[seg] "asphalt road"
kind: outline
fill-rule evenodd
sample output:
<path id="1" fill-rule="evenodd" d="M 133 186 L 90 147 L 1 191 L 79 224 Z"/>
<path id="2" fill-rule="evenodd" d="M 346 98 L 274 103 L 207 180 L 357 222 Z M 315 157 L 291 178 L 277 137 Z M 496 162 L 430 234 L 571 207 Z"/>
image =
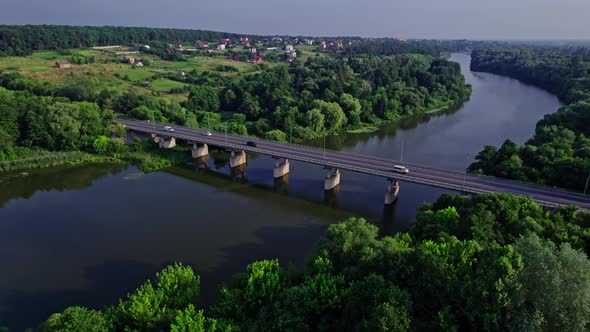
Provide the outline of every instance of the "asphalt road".
<path id="1" fill-rule="evenodd" d="M 211 136 L 204 135 L 206 130 L 189 128 L 173 125 L 174 133 L 163 130 L 164 124 L 122 119 L 116 119 L 114 123 L 120 123 L 125 125 L 127 129 L 145 133 L 155 133 L 164 136 L 187 141 L 210 144 L 209 145 L 260 153 L 276 157 L 302 161 L 320 165 L 390 178 L 395 178 L 400 180 L 474 194 L 493 192 L 502 192 L 530 196 L 535 202 L 547 207 L 556 207 L 570 205 L 576 205 L 585 210 L 590 211 L 590 196 L 559 189 L 490 177 L 472 175 L 414 164 L 384 159 L 376 157 L 320 149 L 301 145 L 281 143 L 211 131 Z M 393 165 L 405 166 L 411 171 L 407 174 L 393 172 Z M 257 147 L 246 146 L 247 141 L 256 141 Z"/>

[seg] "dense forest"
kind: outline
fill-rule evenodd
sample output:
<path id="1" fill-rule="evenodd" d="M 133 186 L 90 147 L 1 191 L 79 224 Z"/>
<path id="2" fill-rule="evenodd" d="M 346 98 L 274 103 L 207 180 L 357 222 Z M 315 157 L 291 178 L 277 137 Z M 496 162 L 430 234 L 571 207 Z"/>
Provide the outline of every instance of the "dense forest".
<path id="1" fill-rule="evenodd" d="M 528 83 L 536 85 L 556 94 L 564 101 L 565 106 L 556 112 L 548 115 L 538 122 L 534 136 L 521 147 L 508 139 L 500 148 L 486 146 L 477 157 L 477 161 L 469 167 L 470 171 L 508 178 L 567 188 L 580 191 L 584 190 L 587 178 L 590 171 L 590 48 L 564 47 L 514 46 L 499 46 L 475 50 L 472 54 L 472 69 L 476 71 L 485 71 L 513 77 Z"/>
<path id="2" fill-rule="evenodd" d="M 235 38 L 240 36 L 236 34 L 200 30 L 149 28 L 121 27 L 64 26 L 40 25 L 6 26 L 0 25 L 0 55 L 28 55 L 37 50 L 73 49 L 98 46 L 113 45 L 124 45 L 147 44 L 167 45 L 169 43 L 173 43 L 200 40 L 219 40 L 223 38 Z"/>
<path id="3" fill-rule="evenodd" d="M 179 264 L 167 267 L 152 281 L 148 281 L 118 303 L 101 310 L 72 307 L 53 315 L 39 327 L 39 331 L 89 330 L 100 331 L 382 331 L 455 331 L 463 330 L 510 331 L 587 331 L 590 327 L 590 263 L 587 254 L 590 249 L 589 215 L 576 215 L 575 209 L 565 208 L 549 214 L 529 199 L 503 194 L 471 196 L 443 195 L 433 204 L 426 204 L 420 209 L 415 226 L 408 232 L 385 237 L 378 236 L 378 228 L 358 218 L 330 226 L 307 261 L 306 269 L 283 269 L 277 260 L 266 260 L 251 263 L 246 270 L 220 289 L 218 301 L 205 311 L 198 303 L 200 278 L 190 267 Z"/>
<path id="4" fill-rule="evenodd" d="M 327 131 L 337 131 L 346 126 L 354 128 L 359 126 L 363 123 L 378 124 L 385 120 L 393 120 L 461 103 L 469 97 L 471 91 L 466 85 L 458 64 L 424 55 L 398 55 L 390 57 L 370 56 L 363 56 L 336 58 L 311 58 L 301 65 L 283 66 L 271 69 L 257 75 L 249 76 L 233 81 L 220 93 L 220 105 L 221 109 L 244 114 L 249 121 L 256 121 L 254 134 L 262 135 L 270 129 L 287 133 L 292 131 L 295 138 L 311 139 Z M 199 102 L 191 95 L 188 100 L 198 106 Z"/>
<path id="5" fill-rule="evenodd" d="M 426 54 L 434 56 L 439 56 L 442 54 L 448 54 L 454 52 L 465 52 L 484 43 L 480 42 L 467 40 L 404 40 L 389 38 L 380 38 L 376 39 L 363 39 L 346 48 L 342 53 L 348 55 L 368 54 L 375 55 L 410 54 Z"/>

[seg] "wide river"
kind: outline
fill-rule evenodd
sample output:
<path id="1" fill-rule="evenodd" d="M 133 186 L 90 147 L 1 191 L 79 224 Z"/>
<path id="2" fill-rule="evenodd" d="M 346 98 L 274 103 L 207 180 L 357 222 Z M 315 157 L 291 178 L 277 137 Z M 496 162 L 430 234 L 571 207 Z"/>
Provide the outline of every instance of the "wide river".
<path id="1" fill-rule="evenodd" d="M 273 161 L 269 156 L 250 156 L 245 174 L 233 174 L 222 158 L 210 159 L 208 169 L 186 166 L 144 175 L 132 166 L 90 165 L 31 171 L 28 175 L 0 174 L 0 324 L 20 332 L 72 304 L 97 308 L 112 304 L 170 262 L 180 261 L 191 265 L 201 277 L 202 301 L 206 304 L 214 300 L 218 285 L 244 269 L 250 261 L 276 257 L 285 267 L 291 262 L 301 266 L 327 226 L 352 216 L 362 216 L 379 226 L 385 235 L 411 227 L 417 209 L 422 203 L 434 201 L 444 190 L 402 182 L 400 198 L 394 207 L 383 208 L 385 179 L 343 171 L 338 192 L 324 194 L 321 167 L 292 161 L 288 182 L 275 183 L 272 178 Z M 535 124 L 544 114 L 556 111 L 562 105 L 554 95 L 511 79 L 491 74 L 470 72 L 470 55 L 454 54 L 451 59 L 460 63 L 467 82 L 473 86 L 472 98 L 456 111 L 386 127 L 375 133 L 328 137 L 327 147 L 357 153 L 377 156 L 461 171 L 465 169 L 484 145 L 499 145 L 507 137 L 521 144 L 533 134 Z"/>

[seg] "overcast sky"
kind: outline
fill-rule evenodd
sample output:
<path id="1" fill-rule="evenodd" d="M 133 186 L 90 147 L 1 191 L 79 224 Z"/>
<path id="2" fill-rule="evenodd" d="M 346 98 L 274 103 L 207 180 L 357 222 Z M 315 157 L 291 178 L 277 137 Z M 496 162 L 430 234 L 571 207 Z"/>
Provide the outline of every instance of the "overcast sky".
<path id="1" fill-rule="evenodd" d="M 44 24 L 140 26 L 189 28 L 253 34 L 278 34 L 328 36 L 342 36 L 432 38 L 508 39 L 590 39 L 590 0 L 359 0 L 134 0 L 0 0 L 0 24 Z"/>

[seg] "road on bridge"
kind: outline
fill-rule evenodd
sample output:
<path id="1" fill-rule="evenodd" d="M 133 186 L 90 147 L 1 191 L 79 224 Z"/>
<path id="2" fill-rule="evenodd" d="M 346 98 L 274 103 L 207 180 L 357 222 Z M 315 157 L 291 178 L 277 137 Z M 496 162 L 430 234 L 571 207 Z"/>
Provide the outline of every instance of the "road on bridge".
<path id="1" fill-rule="evenodd" d="M 529 196 L 538 204 L 548 207 L 557 207 L 569 205 L 578 205 L 582 210 L 590 211 L 590 196 L 559 189 L 491 177 L 486 177 L 439 169 L 415 164 L 396 161 L 370 156 L 347 153 L 294 144 L 287 144 L 211 131 L 212 136 L 205 136 L 206 130 L 175 126 L 173 132 L 168 132 L 162 128 L 167 124 L 161 124 L 149 122 L 123 119 L 118 118 L 113 122 L 123 124 L 129 130 L 146 133 L 153 133 L 163 136 L 193 142 L 202 143 L 225 148 L 259 153 L 281 158 L 306 162 L 346 170 L 390 178 L 473 194 L 495 192 L 503 192 Z M 411 171 L 407 174 L 403 174 L 392 171 L 394 164 L 404 166 Z M 257 143 L 256 147 L 245 145 L 249 140 Z"/>

